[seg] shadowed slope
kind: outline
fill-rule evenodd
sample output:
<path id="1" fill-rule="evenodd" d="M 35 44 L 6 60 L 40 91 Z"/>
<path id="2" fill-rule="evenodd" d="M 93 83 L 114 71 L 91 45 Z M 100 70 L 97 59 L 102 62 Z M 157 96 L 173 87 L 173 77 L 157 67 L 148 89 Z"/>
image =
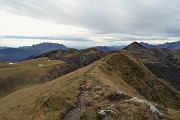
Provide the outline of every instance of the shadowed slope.
<path id="1" fill-rule="evenodd" d="M 71 48 L 72 49 L 64 50 L 58 50 L 49 52 L 39 56 L 36 58 L 46 57 L 52 60 L 60 60 L 65 62 L 70 65 L 74 67 L 74 69 L 76 69 L 81 68 L 90 64 L 110 54 L 115 52 L 117 51 L 101 51 L 95 48 L 91 48 L 80 50 L 75 49 Z"/>
<path id="2" fill-rule="evenodd" d="M 146 68 L 142 62 L 134 56 L 125 51 L 124 51 L 108 56 L 111 57 L 107 59 L 106 63 L 107 64 L 101 65 L 106 67 L 102 69 L 105 70 L 105 68 L 110 72 L 117 75 L 121 78 L 129 85 L 134 87 L 139 94 L 140 94 L 148 100 L 156 102 L 159 104 L 164 105 L 164 106 L 178 109 L 180 106 L 180 101 L 179 103 L 180 97 L 180 93 L 175 90 L 169 83 L 158 78 Z"/>
<path id="3" fill-rule="evenodd" d="M 179 50 L 175 50 L 163 49 L 151 49 L 143 47 L 142 45 L 136 42 L 135 42 L 124 48 L 124 49 L 134 54 L 138 57 L 140 57 L 143 62 L 156 76 L 166 80 L 172 85 L 176 88 L 179 89 L 180 89 L 180 54 Z"/>

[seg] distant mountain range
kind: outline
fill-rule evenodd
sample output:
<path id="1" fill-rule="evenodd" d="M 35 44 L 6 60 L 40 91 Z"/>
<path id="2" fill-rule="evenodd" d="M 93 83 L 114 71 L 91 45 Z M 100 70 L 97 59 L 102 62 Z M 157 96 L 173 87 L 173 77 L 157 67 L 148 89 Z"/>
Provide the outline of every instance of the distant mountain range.
<path id="1" fill-rule="evenodd" d="M 96 46 L 95 48 L 102 51 L 106 51 L 119 50 L 124 48 L 126 46 L 123 45 L 121 46 Z"/>
<path id="2" fill-rule="evenodd" d="M 2 49 L 9 48 L 5 46 L 0 46 L 0 50 Z"/>
<path id="3" fill-rule="evenodd" d="M 16 61 L 21 61 L 23 60 L 32 58 L 45 53 L 48 52 L 55 50 L 67 50 L 68 48 L 62 44 L 54 43 L 42 43 L 38 44 L 30 46 L 24 46 L 17 48 L 11 48 L 4 46 L 0 46 L 0 60 L 11 61 L 15 62 Z M 176 49 L 180 49 L 180 41 L 175 42 L 156 45 L 152 45 L 147 43 L 141 42 L 139 43 L 143 46 L 147 48 L 165 48 L 173 50 Z M 91 48 L 96 48 L 97 50 L 104 51 L 111 51 L 123 49 L 125 46 L 123 45 L 121 46 L 96 46 Z"/>
<path id="4" fill-rule="evenodd" d="M 140 44 L 147 48 L 161 48 L 174 49 L 180 49 L 180 41 L 175 41 L 177 42 L 173 42 L 169 43 L 169 42 L 163 44 L 155 45 L 150 44 L 142 42 L 140 42 Z"/>
<path id="5" fill-rule="evenodd" d="M 180 49 L 180 41 L 176 41 L 178 42 L 173 42 L 169 43 L 169 42 L 162 44 L 154 45 L 143 42 L 140 42 L 141 45 L 147 48 L 165 48 L 173 50 L 176 49 Z M 105 51 L 118 50 L 125 48 L 125 46 L 123 45 L 121 46 L 96 46 L 95 48 L 102 51 Z"/>
<path id="6" fill-rule="evenodd" d="M 41 43 L 39 44 L 34 45 L 30 46 L 26 46 L 17 48 L 10 48 L 2 47 L 5 49 L 0 49 L 0 60 L 13 61 L 20 61 L 28 58 L 32 58 L 39 55 L 50 51 L 62 49 L 60 50 L 67 50 L 68 48 L 62 44 L 54 43 Z"/>

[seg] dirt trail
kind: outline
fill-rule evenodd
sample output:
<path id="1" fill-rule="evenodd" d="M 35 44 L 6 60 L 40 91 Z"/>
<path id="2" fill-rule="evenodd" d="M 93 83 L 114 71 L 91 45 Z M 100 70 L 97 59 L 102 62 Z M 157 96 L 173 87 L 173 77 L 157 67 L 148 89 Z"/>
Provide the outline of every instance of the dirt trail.
<path id="1" fill-rule="evenodd" d="M 82 113 L 84 112 L 85 108 L 85 99 L 88 95 L 89 97 L 89 95 L 88 91 L 83 91 L 81 95 L 80 93 L 80 96 L 78 98 L 78 103 L 76 107 L 70 111 L 69 112 L 63 120 L 79 120 Z"/>
<path id="2" fill-rule="evenodd" d="M 80 95 L 78 97 L 77 103 L 76 107 L 68 112 L 67 115 L 61 120 L 80 120 L 80 116 L 82 115 L 85 110 L 85 98 L 91 95 L 92 95 L 92 93 L 96 87 L 97 86 L 97 82 L 93 79 L 89 79 L 93 81 L 93 83 L 91 89 L 89 90 L 86 89 L 86 84 L 81 85 L 80 88 Z M 87 76 L 89 72 L 93 70 L 94 68 L 94 66 L 92 66 L 89 70 L 84 73 L 84 76 Z"/>
<path id="3" fill-rule="evenodd" d="M 78 102 L 76 107 L 70 111 L 68 113 L 62 120 L 80 120 L 80 117 L 85 110 L 85 98 L 91 95 L 95 88 L 96 88 L 97 84 L 97 83 L 94 79 L 93 82 L 91 89 L 87 91 L 85 87 L 87 86 L 85 84 L 81 85 L 80 89 L 81 87 L 80 95 L 78 97 Z M 84 76 L 88 75 L 86 73 L 85 72 Z"/>

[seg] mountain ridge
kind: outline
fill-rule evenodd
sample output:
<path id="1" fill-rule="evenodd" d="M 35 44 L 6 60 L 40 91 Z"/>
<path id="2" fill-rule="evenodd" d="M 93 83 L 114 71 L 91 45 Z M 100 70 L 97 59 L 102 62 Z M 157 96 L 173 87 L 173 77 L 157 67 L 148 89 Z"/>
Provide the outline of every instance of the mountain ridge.
<path id="1" fill-rule="evenodd" d="M 158 119 L 155 113 L 152 113 L 146 105 L 142 103 L 125 101 L 131 98 L 136 97 L 140 99 L 151 101 L 163 114 L 165 119 L 172 119 L 176 120 L 178 117 L 179 102 L 180 98 L 180 93 L 173 88 L 165 81 L 156 77 L 147 67 L 145 67 L 141 60 L 130 52 L 124 50 L 109 55 L 89 65 L 71 73 L 65 75 L 55 80 L 45 83 L 41 85 L 35 86 L 16 92 L 5 97 L 0 100 L 0 115 L 5 119 L 40 119 L 65 119 L 67 114 L 71 111 L 78 109 L 77 105 L 79 100 L 83 104 L 82 109 L 84 110 L 77 115 L 71 114 L 74 119 L 78 118 L 91 119 L 91 120 L 100 118 L 105 119 L 143 119 L 147 118 L 152 119 Z M 101 111 L 108 111 L 111 113 L 106 113 L 102 116 Z M 80 95 L 85 94 L 85 97 Z"/>
<path id="2" fill-rule="evenodd" d="M 75 66 L 75 70 L 76 69 L 83 67 L 92 63 L 95 61 L 100 59 L 112 53 L 117 52 L 115 51 L 101 51 L 95 48 L 90 48 L 79 50 L 72 48 L 71 48 L 67 50 L 57 50 L 46 53 L 36 57 L 34 58 L 39 58 L 46 57 L 52 60 L 60 60 L 65 62 L 73 66 Z"/>
<path id="3" fill-rule="evenodd" d="M 135 42 L 126 47 L 124 49 L 134 54 L 140 58 L 141 58 L 143 62 L 156 76 L 166 80 L 172 84 L 175 88 L 180 89 L 180 80 L 179 82 L 180 75 L 179 77 L 180 70 L 179 65 L 180 57 L 178 50 L 172 50 L 164 48 L 159 49 L 153 48 L 146 48 L 139 43 Z M 137 50 L 137 45 L 137 43 L 139 47 Z M 134 49 L 135 47 L 136 49 Z"/>
<path id="4" fill-rule="evenodd" d="M 162 44 L 154 45 L 142 42 L 140 42 L 140 44 L 147 48 L 165 48 L 173 50 L 176 49 L 180 49 L 180 41 L 175 41 L 177 42 L 169 42 Z"/>

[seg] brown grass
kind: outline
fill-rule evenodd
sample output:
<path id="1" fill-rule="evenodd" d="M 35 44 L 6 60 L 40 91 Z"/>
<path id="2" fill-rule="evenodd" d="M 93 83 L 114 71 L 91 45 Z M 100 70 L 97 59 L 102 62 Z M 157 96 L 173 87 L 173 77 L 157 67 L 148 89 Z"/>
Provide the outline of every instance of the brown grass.
<path id="1" fill-rule="evenodd" d="M 40 58 L 38 59 L 28 60 L 26 61 L 13 63 L 11 66 L 8 62 L 4 63 L 1 63 L 0 76 L 0 97 L 2 97 L 17 90 L 22 88 L 27 87 L 41 83 L 46 82 L 47 82 L 48 76 L 55 66 L 60 65 L 58 66 L 63 66 L 64 64 L 65 63 L 57 60 L 50 60 L 49 62 L 47 58 Z M 37 65 L 41 64 L 44 66 L 39 66 Z"/>
<path id="2" fill-rule="evenodd" d="M 140 61 L 129 54 L 127 55 L 123 52 L 119 52 L 106 57 L 90 65 L 71 73 L 61 77 L 55 80 L 42 84 L 23 89 L 22 89 L 0 99 L 0 117 L 5 120 L 19 120 L 23 119 L 32 120 L 50 120 L 59 119 L 65 116 L 69 110 L 76 106 L 77 101 L 77 97 L 79 93 L 79 88 L 82 83 L 85 83 L 88 91 L 92 88 L 94 82 L 102 88 L 100 89 L 94 90 L 90 96 L 86 98 L 86 108 L 85 112 L 81 116 L 81 120 L 91 120 L 100 119 L 97 114 L 99 110 L 104 109 L 110 109 L 117 112 L 118 116 L 109 115 L 104 118 L 109 120 L 114 119 L 119 119 L 123 120 L 128 119 L 156 119 L 156 117 L 152 114 L 147 106 L 143 104 L 129 103 L 124 102 L 124 100 L 134 96 L 156 102 L 160 107 L 162 110 L 161 112 L 166 115 L 166 118 L 176 120 L 178 117 L 178 110 L 173 110 L 169 108 L 175 108 L 174 106 L 178 104 L 179 93 L 170 86 L 154 76 Z M 107 97 L 118 91 L 124 91 L 128 96 L 128 98 L 118 98 L 118 100 L 112 100 Z M 166 99 L 165 101 L 161 101 L 163 106 L 160 105 L 158 100 L 156 101 L 151 96 L 158 96 L 163 98 L 161 99 Z M 100 99 L 95 99 L 95 95 L 100 95 Z M 130 78 L 128 74 L 124 74 L 128 72 L 132 78 Z M 163 107 L 169 107 L 168 110 L 167 110 Z M 175 103 L 173 105 L 169 103 Z M 172 113 L 174 115 L 172 118 Z M 171 94 L 166 93 L 170 92 Z M 112 105 L 112 107 L 108 107 Z"/>

